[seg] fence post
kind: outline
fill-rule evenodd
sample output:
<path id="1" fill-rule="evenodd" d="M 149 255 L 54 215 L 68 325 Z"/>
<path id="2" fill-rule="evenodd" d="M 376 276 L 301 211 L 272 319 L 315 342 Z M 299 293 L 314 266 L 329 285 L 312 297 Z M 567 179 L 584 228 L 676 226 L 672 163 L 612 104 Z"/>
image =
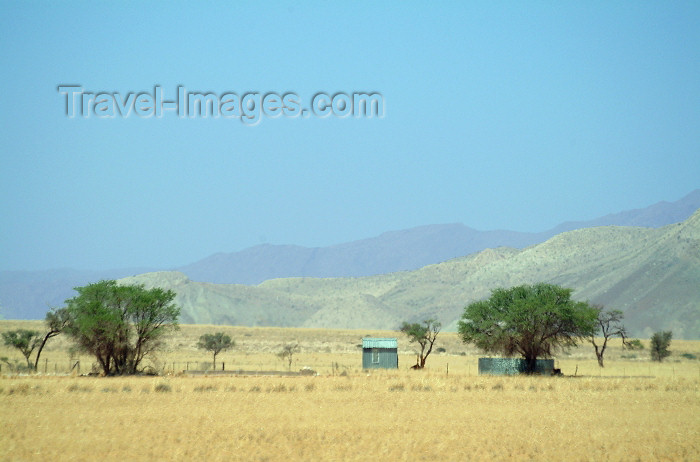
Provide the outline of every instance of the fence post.
<path id="1" fill-rule="evenodd" d="M 45 375 L 47 372 L 48 362 L 48 358 L 45 358 Z"/>
<path id="2" fill-rule="evenodd" d="M 222 361 L 222 371 L 226 370 L 225 369 L 225 362 Z"/>

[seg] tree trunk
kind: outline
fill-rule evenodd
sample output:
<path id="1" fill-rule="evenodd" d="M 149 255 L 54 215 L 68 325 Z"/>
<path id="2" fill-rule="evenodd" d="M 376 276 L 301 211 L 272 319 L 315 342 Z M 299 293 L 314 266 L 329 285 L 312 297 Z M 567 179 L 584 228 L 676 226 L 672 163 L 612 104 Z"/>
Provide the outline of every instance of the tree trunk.
<path id="1" fill-rule="evenodd" d="M 105 376 L 109 376 L 110 374 L 110 359 L 108 356 L 106 359 L 101 356 L 98 356 L 98 360 L 101 366 L 102 366 L 103 372 Z"/>
<path id="2" fill-rule="evenodd" d="M 591 338 L 590 340 L 594 347 L 599 367 L 603 368 L 604 366 L 604 353 L 606 348 L 607 342 L 607 338 L 605 338 L 604 342 L 599 349 L 598 345 L 595 342 L 595 338 Z"/>
<path id="3" fill-rule="evenodd" d="M 526 362 L 526 374 L 535 374 L 536 372 L 536 364 L 537 358 L 538 357 L 535 356 L 531 357 L 527 357 L 525 358 Z"/>
<path id="4" fill-rule="evenodd" d="M 34 366 L 34 370 L 38 370 L 38 364 L 41 353 L 47 341 L 52 336 L 50 331 L 44 338 L 38 349 L 36 357 Z"/>

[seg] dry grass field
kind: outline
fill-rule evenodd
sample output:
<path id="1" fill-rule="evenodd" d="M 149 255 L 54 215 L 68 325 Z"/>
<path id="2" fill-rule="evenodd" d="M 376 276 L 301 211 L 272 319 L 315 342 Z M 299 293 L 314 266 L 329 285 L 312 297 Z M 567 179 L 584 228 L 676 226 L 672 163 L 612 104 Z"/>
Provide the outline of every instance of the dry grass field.
<path id="1" fill-rule="evenodd" d="M 189 460 L 304 461 L 327 460 L 563 460 L 700 460 L 700 361 L 687 356 L 700 356 L 700 342 L 672 341 L 672 356 L 662 364 L 649 362 L 647 352 L 625 352 L 616 342 L 609 351 L 605 370 L 599 369 L 589 344 L 562 354 L 556 359 L 566 377 L 492 377 L 476 375 L 478 352 L 461 344 L 455 334 L 440 334 L 437 346 L 447 351 L 429 357 L 427 370 L 411 372 L 411 346 L 400 335 L 401 369 L 390 371 L 362 371 L 359 344 L 363 336 L 398 336 L 391 332 L 266 329 L 213 326 L 185 326 L 168 340 L 168 347 L 152 365 L 163 372 L 162 376 L 99 378 L 66 374 L 57 365 L 70 364 L 69 344 L 59 337 L 47 346 L 47 374 L 27 375 L 8 373 L 6 366 L 0 379 L 0 413 L 4 428 L 0 434 L 0 459 L 10 461 L 39 460 Z M 194 347 L 199 334 L 224 330 L 236 340 L 238 347 L 219 356 L 228 369 L 281 370 L 285 367 L 275 354 L 283 343 L 298 342 L 302 348 L 293 368 L 308 366 L 320 372 L 316 377 L 287 377 L 189 376 L 181 372 L 187 362 L 191 368 L 212 358 Z M 16 328 L 41 328 L 41 323 L 0 321 L 0 331 Z M 19 353 L 1 347 L 0 356 L 23 359 Z M 91 358 L 80 356 L 82 372 L 90 371 Z"/>

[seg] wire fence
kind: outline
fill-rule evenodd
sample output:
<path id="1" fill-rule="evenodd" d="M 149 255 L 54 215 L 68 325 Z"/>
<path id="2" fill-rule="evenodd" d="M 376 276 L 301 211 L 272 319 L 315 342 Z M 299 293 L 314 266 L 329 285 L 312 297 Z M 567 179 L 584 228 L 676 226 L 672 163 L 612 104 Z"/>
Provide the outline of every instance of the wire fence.
<path id="1" fill-rule="evenodd" d="M 162 375 L 166 374 L 195 373 L 209 372 L 214 373 L 236 372 L 263 373 L 296 373 L 311 370 L 334 375 L 341 375 L 349 369 L 346 365 L 336 362 L 312 365 L 305 363 L 301 366 L 296 359 L 289 368 L 285 362 L 284 366 L 276 367 L 272 364 L 256 364 L 219 361 L 179 360 L 180 361 L 161 361 L 154 363 L 146 362 L 143 368 L 144 372 Z M 91 359 L 49 360 L 51 359 L 40 360 L 35 371 L 33 362 L 30 367 L 25 361 L 16 360 L 9 360 L 5 357 L 5 361 L 0 363 L 0 374 L 18 374 L 35 373 L 49 375 L 79 375 L 92 374 L 99 375 L 101 370 L 97 362 Z"/>
<path id="2" fill-rule="evenodd" d="M 291 366 L 285 361 L 270 361 L 244 358 L 213 361 L 198 359 L 170 361 L 166 359 L 144 362 L 142 366 L 145 373 L 163 375 L 167 374 L 226 373 L 248 373 L 252 374 L 275 373 L 299 373 L 303 370 L 312 370 L 322 375 L 345 375 L 362 371 L 361 358 L 356 355 L 340 354 L 335 358 L 315 358 L 303 357 L 298 360 L 295 358 Z M 613 363 L 612 367 L 600 368 L 595 361 L 569 360 L 555 360 L 555 367 L 561 369 L 565 376 L 580 377 L 622 378 L 629 377 L 671 377 L 700 378 L 700 361 L 670 362 L 659 363 L 648 361 Z M 101 369 L 93 357 L 82 356 L 77 358 L 41 358 L 35 370 L 33 360 L 30 367 L 23 358 L 12 358 L 0 357 L 0 374 L 5 375 L 38 373 L 48 375 L 100 375 Z M 447 374 L 478 375 L 477 358 L 448 357 L 435 359 L 429 366 L 430 370 Z M 406 369 L 411 362 L 406 360 L 399 369 Z"/>
<path id="3" fill-rule="evenodd" d="M 30 367 L 27 363 L 16 360 L 13 363 L 5 358 L 4 362 L 0 364 L 0 373 L 17 373 L 36 372 L 46 374 L 80 374 L 85 371 L 85 363 L 81 365 L 81 361 L 77 359 L 71 359 L 64 361 L 51 361 L 47 360 L 41 361 L 37 365 L 35 372 L 33 363 Z M 87 368 L 91 368 L 90 363 Z"/>

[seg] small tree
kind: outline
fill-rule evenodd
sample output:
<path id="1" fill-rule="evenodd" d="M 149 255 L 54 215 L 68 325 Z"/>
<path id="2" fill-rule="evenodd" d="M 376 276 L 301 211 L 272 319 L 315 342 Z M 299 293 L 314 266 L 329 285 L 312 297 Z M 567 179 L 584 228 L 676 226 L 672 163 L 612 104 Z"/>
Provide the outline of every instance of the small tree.
<path id="1" fill-rule="evenodd" d="M 282 350 L 277 355 L 280 359 L 288 361 L 288 370 L 291 370 L 293 359 L 293 355 L 299 352 L 300 350 L 298 343 L 294 344 L 290 344 L 284 345 Z"/>
<path id="2" fill-rule="evenodd" d="M 70 321 L 70 316 L 67 308 L 55 309 L 52 308 L 46 315 L 45 320 L 48 330 L 39 346 L 35 360 L 34 369 L 37 370 L 40 356 L 45 345 L 49 339 L 58 335 L 66 328 Z"/>
<path id="3" fill-rule="evenodd" d="M 604 339 L 600 346 L 597 344 L 595 336 L 591 336 L 589 340 L 594 347 L 598 362 L 600 368 L 604 367 L 604 355 L 609 338 L 616 336 L 622 337 L 623 345 L 626 343 L 626 334 L 625 327 L 621 324 L 624 317 L 623 311 L 617 310 L 603 311 L 603 306 L 599 305 L 593 306 L 598 312 L 597 321 L 599 330 L 596 334 L 600 333 Z"/>
<path id="4" fill-rule="evenodd" d="M 657 332 L 652 335 L 650 344 L 651 360 L 661 362 L 664 358 L 669 357 L 671 353 L 669 349 L 671 343 L 672 335 L 672 331 L 666 331 L 662 332 Z"/>
<path id="5" fill-rule="evenodd" d="M 472 303 L 466 307 L 458 328 L 459 333 L 465 343 L 472 343 L 482 350 L 512 356 L 519 353 L 526 361 L 527 373 L 535 373 L 537 357 L 550 357 L 556 347 L 567 347 L 576 346 L 579 340 L 591 337 L 596 332 L 598 311 L 587 303 L 571 300 L 571 289 L 544 283 L 532 285 L 525 285 L 504 289 L 494 289 L 489 299 Z"/>
<path id="6" fill-rule="evenodd" d="M 3 340 L 5 345 L 18 349 L 26 359 L 28 369 L 33 370 L 34 368 L 31 363 L 29 358 L 33 351 L 39 344 L 41 341 L 40 333 L 36 331 L 24 329 L 18 329 L 2 333 Z"/>
<path id="7" fill-rule="evenodd" d="M 424 368 L 426 360 L 432 351 L 435 342 L 441 328 L 441 323 L 433 319 L 428 319 L 418 323 L 410 323 L 404 322 L 401 326 L 399 330 L 403 333 L 408 336 L 410 343 L 418 343 L 421 347 L 416 366 L 420 369 Z"/>
<path id="8" fill-rule="evenodd" d="M 197 346 L 198 348 L 213 352 L 213 368 L 216 369 L 216 356 L 221 352 L 229 349 L 235 346 L 235 342 L 233 342 L 230 336 L 226 335 L 222 332 L 218 332 L 214 334 L 205 334 L 200 337 Z"/>

